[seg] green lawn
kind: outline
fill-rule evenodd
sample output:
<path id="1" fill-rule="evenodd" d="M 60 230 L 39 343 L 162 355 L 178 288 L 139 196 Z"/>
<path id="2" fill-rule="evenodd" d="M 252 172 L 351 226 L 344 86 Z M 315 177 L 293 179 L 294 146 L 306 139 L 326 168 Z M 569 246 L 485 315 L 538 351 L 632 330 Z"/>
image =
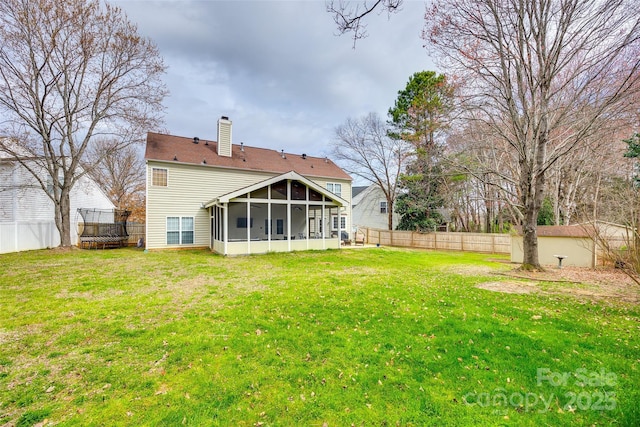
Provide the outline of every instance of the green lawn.
<path id="1" fill-rule="evenodd" d="M 143 252 L 135 249 L 107 250 L 41 251 L 0 255 L 0 425 L 15 426 L 41 425 L 258 426 L 532 425 L 640 425 L 640 308 L 616 301 L 593 301 L 558 295 L 500 293 L 476 288 L 478 283 L 508 279 L 495 273 L 514 267 L 489 255 L 434 252 L 374 248 L 225 258 L 203 251 Z"/>

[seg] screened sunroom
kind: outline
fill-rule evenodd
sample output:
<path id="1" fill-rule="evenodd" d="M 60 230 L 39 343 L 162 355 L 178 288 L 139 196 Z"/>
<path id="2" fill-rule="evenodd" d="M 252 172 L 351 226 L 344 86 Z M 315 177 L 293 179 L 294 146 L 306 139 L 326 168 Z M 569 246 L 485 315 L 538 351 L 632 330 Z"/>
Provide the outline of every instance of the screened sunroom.
<path id="1" fill-rule="evenodd" d="M 339 248 L 342 240 L 349 239 L 346 233 L 348 218 L 346 201 L 311 181 L 294 172 L 289 172 L 214 199 L 204 206 L 209 209 L 211 221 L 211 250 L 226 255 L 234 255 Z"/>

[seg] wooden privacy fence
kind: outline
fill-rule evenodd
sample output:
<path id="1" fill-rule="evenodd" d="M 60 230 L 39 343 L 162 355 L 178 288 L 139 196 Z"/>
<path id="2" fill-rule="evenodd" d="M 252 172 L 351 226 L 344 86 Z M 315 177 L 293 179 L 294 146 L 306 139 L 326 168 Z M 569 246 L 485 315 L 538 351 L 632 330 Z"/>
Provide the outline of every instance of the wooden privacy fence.
<path id="1" fill-rule="evenodd" d="M 360 228 L 357 233 L 365 235 L 365 242 L 369 244 L 379 244 L 385 246 L 392 246 L 425 249 L 466 251 L 473 252 L 507 254 L 511 254 L 511 234 L 449 232 L 432 232 L 426 233 L 411 231 L 386 230 L 366 228 Z"/>
<path id="2" fill-rule="evenodd" d="M 145 224 L 136 222 L 127 222 L 127 230 L 129 237 L 127 242 L 129 246 L 135 246 L 138 242 L 140 238 L 145 239 Z"/>

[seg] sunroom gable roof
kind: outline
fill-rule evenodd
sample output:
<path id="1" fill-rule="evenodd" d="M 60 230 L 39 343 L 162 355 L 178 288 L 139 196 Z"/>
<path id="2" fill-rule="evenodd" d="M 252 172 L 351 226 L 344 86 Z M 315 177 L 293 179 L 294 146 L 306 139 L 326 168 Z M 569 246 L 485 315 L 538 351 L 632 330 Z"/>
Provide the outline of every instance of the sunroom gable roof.
<path id="1" fill-rule="evenodd" d="M 208 208 L 217 204 L 225 203 L 244 194 L 252 192 L 283 180 L 295 180 L 300 182 L 334 201 L 340 206 L 346 206 L 348 202 L 312 181 L 293 171 L 291 171 L 286 173 L 272 177 L 260 182 L 251 185 L 220 196 L 206 203 L 204 208 Z"/>

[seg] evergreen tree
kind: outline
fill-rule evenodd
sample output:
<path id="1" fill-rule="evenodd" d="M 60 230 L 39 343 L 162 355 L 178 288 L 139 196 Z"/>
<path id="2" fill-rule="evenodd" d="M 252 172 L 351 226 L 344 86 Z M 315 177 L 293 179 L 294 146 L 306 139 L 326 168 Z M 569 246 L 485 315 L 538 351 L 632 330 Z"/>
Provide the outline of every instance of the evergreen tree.
<path id="1" fill-rule="evenodd" d="M 390 123 L 393 127 L 392 137 L 410 142 L 414 148 L 414 155 L 405 172 L 400 179 L 401 194 L 396 201 L 396 212 L 402 216 L 397 229 L 408 230 L 421 229 L 432 230 L 443 221 L 437 209 L 443 205 L 443 198 L 440 193 L 443 187 L 442 167 L 439 163 L 442 155 L 442 145 L 440 135 L 447 126 L 449 115 L 453 107 L 453 86 L 447 82 L 446 76 L 430 71 L 422 71 L 411 76 L 405 88 L 399 92 L 394 107 L 389 110 Z"/>

